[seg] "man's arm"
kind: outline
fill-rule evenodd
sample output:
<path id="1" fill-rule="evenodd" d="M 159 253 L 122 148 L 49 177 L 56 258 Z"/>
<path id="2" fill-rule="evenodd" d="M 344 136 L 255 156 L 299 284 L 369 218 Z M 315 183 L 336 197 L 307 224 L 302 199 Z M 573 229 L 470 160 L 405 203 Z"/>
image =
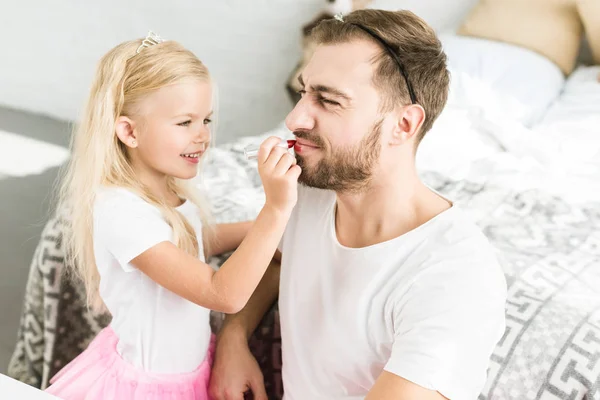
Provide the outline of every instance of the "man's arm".
<path id="1" fill-rule="evenodd" d="M 258 364 L 249 349 L 248 340 L 265 314 L 273 304 L 278 296 L 279 286 L 280 266 L 278 261 L 281 257 L 279 252 L 275 253 L 274 260 L 269 266 L 256 290 L 245 307 L 236 314 L 227 316 L 223 326 L 217 337 L 217 344 L 214 364 L 211 372 L 210 391 L 211 397 L 215 400 L 241 399 L 248 390 L 252 391 L 254 400 L 268 400 L 265 390 L 263 376 Z"/>
<path id="2" fill-rule="evenodd" d="M 375 384 L 369 392 L 365 400 L 411 400 L 415 399 L 424 400 L 449 400 L 437 391 L 429 390 L 401 377 L 386 371 L 384 371 L 378 378 Z"/>
<path id="3" fill-rule="evenodd" d="M 445 396 L 450 399 L 476 399 L 485 385 L 490 358 L 496 345 L 504 333 L 505 319 L 506 284 L 500 265 L 488 256 L 484 247 L 483 255 L 474 249 L 468 256 L 466 248 L 464 255 L 444 260 L 421 270 L 420 281 L 413 284 L 408 292 L 403 294 L 403 303 L 392 311 L 391 316 L 394 323 L 394 339 L 390 356 L 384 368 L 385 372 L 379 376 L 367 399 L 441 399 Z"/>
<path id="4" fill-rule="evenodd" d="M 223 326 L 218 336 L 219 338 L 225 335 L 232 335 L 241 337 L 245 340 L 248 340 L 264 316 L 273 304 L 278 296 L 279 288 L 280 266 L 279 262 L 280 258 L 280 253 L 278 250 L 255 291 L 246 305 L 241 311 L 236 314 L 226 316 Z"/>

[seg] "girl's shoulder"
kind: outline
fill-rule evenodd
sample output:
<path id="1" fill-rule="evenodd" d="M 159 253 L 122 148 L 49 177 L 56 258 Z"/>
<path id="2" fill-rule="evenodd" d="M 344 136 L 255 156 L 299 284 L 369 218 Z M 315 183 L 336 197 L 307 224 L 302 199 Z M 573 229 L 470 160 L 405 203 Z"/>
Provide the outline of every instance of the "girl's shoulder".
<path id="1" fill-rule="evenodd" d="M 113 186 L 100 186 L 96 191 L 96 202 L 102 202 L 120 200 L 125 200 L 134 201 L 136 200 L 143 201 L 141 197 L 130 190 L 123 187 Z"/>
<path id="2" fill-rule="evenodd" d="M 111 186 L 101 186 L 96 192 L 96 196 L 94 206 L 94 213 L 98 215 L 107 214 L 120 214 L 132 216 L 137 215 L 153 215 L 160 216 L 159 210 L 154 206 L 147 202 L 137 194 L 127 188 Z"/>

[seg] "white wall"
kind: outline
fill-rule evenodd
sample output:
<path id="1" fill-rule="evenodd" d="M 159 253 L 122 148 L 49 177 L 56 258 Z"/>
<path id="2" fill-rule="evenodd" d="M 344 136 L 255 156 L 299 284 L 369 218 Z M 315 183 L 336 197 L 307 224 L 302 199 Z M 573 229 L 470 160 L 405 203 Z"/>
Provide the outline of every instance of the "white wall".
<path id="1" fill-rule="evenodd" d="M 169 39 L 180 41 L 206 63 L 218 83 L 220 100 L 217 142 L 224 142 L 240 136 L 261 133 L 280 123 L 292 106 L 285 90 L 285 83 L 300 57 L 300 27 L 326 5 L 325 0 L 108 0 L 99 1 L 71 0 L 22 0 L 18 1 L 0 0 L 0 104 L 69 120 L 76 120 L 87 92 L 96 62 L 104 53 L 119 42 L 142 36 L 150 29 Z M 454 26 L 477 0 L 375 0 L 374 5 L 381 8 L 408 8 L 422 16 L 436 28 L 443 29 Z"/>

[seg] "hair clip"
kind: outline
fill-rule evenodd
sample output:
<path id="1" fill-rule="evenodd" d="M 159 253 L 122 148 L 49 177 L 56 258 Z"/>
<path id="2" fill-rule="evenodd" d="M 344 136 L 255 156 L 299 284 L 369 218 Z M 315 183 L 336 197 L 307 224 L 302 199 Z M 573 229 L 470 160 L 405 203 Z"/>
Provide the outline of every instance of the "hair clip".
<path id="1" fill-rule="evenodd" d="M 151 31 L 149 31 L 147 36 L 146 37 L 142 42 L 142 44 L 138 47 L 137 52 L 138 55 L 142 49 L 145 48 L 164 42 L 165 40 L 155 33 Z"/>
<path id="2" fill-rule="evenodd" d="M 334 18 L 339 21 L 342 22 L 344 22 L 343 15 L 341 12 L 339 13 L 334 15 Z"/>

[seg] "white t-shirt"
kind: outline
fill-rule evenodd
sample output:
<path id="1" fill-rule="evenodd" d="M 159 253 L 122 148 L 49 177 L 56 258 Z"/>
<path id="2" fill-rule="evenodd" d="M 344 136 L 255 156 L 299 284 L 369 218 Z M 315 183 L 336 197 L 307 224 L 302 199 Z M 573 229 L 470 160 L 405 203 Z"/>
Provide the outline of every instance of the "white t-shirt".
<path id="1" fill-rule="evenodd" d="M 489 359 L 505 328 L 506 281 L 491 246 L 481 231 L 455 206 L 410 232 L 389 241 L 358 249 L 344 247 L 338 242 L 335 230 L 335 193 L 301 186 L 298 201 L 281 243 L 282 261 L 279 299 L 283 363 L 282 375 L 286 400 L 348 400 L 363 399 L 384 370 L 442 394 L 452 400 L 475 400 L 485 384 Z"/>
<path id="2" fill-rule="evenodd" d="M 104 188 L 98 192 L 94 208 L 94 226 L 93 233 L 95 257 L 101 278 L 100 294 L 113 317 L 111 325 L 119 339 L 117 350 L 124 360 L 145 371 L 156 373 L 182 373 L 194 371 L 205 359 L 210 340 L 209 310 L 197 305 L 162 287 L 132 265 L 130 261 L 153 246 L 165 241 L 172 241 L 172 230 L 163 218 L 158 208 L 148 203 L 134 193 L 122 188 Z M 198 258 L 204 262 L 202 243 L 202 226 L 197 207 L 189 200 L 176 209 L 185 216 L 196 231 L 200 249 Z"/>

